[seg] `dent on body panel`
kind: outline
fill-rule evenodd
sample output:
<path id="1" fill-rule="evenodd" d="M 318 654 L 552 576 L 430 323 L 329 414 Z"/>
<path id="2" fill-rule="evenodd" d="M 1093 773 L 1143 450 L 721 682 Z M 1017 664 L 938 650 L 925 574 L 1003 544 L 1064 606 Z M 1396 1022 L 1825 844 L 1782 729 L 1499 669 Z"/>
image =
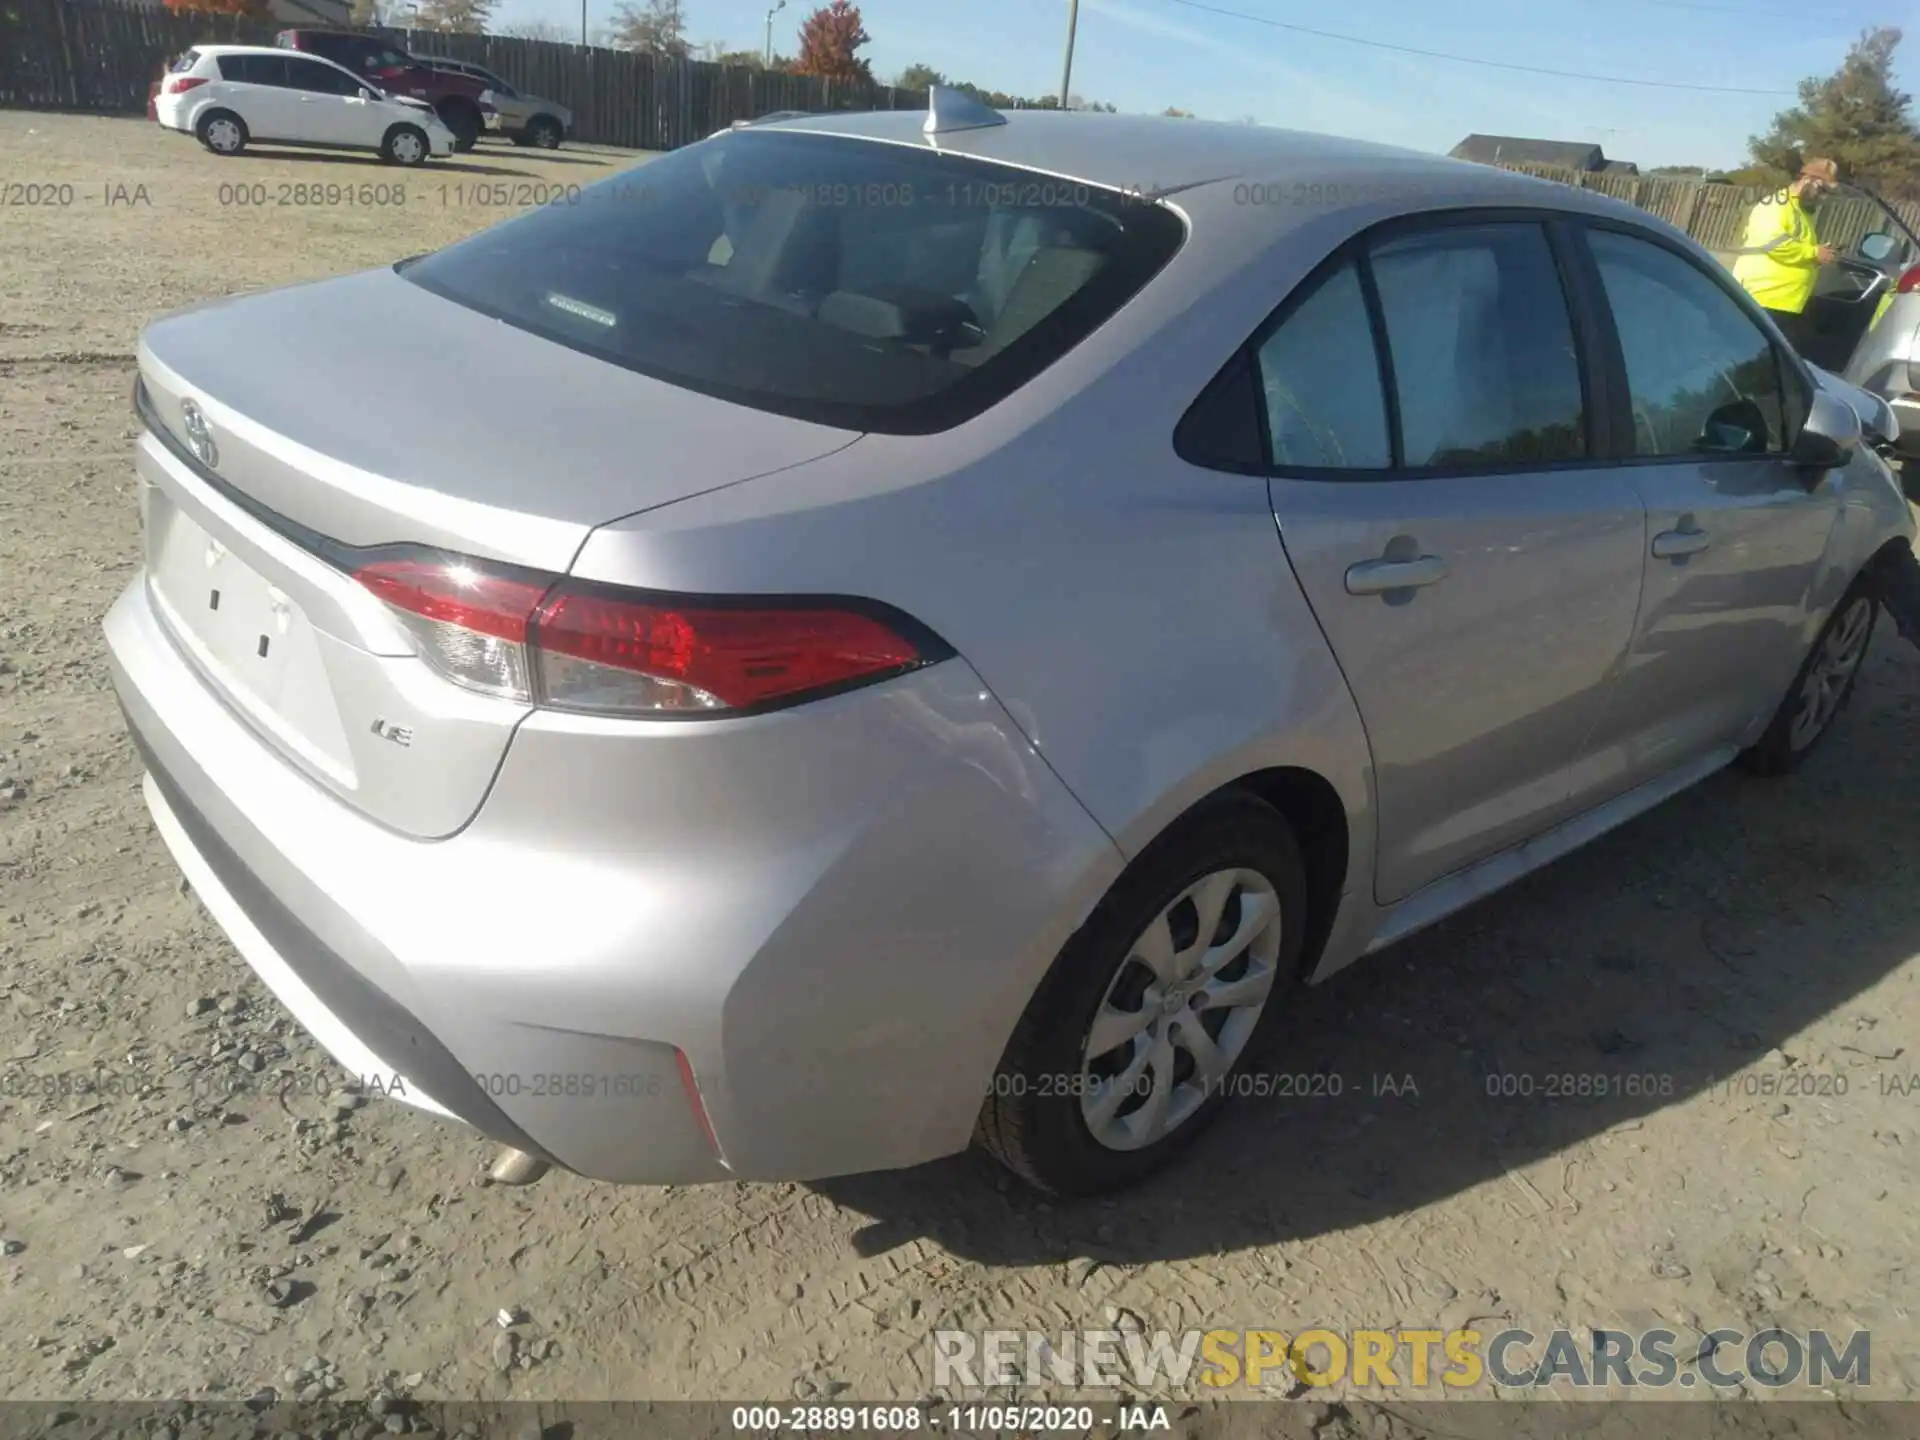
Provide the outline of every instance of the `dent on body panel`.
<path id="1" fill-rule="evenodd" d="M 1857 452 L 1845 469 L 1828 474 L 1827 483 L 1841 487 L 1841 503 L 1826 554 L 1826 564 L 1809 607 L 1821 621 L 1876 552 L 1892 540 L 1913 541 L 1916 529 L 1914 513 L 1895 476 L 1873 454 Z"/>
<path id="2" fill-rule="evenodd" d="M 814 1162 L 814 1146 L 893 1164 L 915 1163 L 963 1146 L 994 1066 L 1040 975 L 1117 874 L 1123 861 L 1110 841 L 1027 744 L 969 666 L 955 660 L 876 700 L 877 722 L 897 746 L 923 755 L 862 807 L 862 819 L 771 930 L 725 993 L 720 1040 L 728 1086 L 755 1099 L 750 1112 L 733 1113 L 726 1097 L 716 1099 L 750 1169 L 773 1173 Z M 849 916 L 860 916 L 858 945 L 849 947 Z"/>

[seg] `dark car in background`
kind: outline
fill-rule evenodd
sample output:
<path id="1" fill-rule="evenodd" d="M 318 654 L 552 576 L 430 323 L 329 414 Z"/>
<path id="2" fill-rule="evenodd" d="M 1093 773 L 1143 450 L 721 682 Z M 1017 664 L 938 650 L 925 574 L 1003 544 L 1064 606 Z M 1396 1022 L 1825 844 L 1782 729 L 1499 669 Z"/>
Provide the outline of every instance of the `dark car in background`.
<path id="1" fill-rule="evenodd" d="M 548 149 L 558 148 L 573 126 L 570 109 L 552 100 L 524 93 L 495 72 L 472 62 L 437 56 L 418 56 L 418 61 L 435 69 L 464 75 L 482 84 L 499 119 L 497 133 L 519 145 Z"/>
<path id="2" fill-rule="evenodd" d="M 486 127 L 485 83 L 467 74 L 435 68 L 376 36 L 349 32 L 309 29 L 287 29 L 275 35 L 276 46 L 318 55 L 363 76 L 386 93 L 427 101 L 455 136 L 455 149 L 469 151 Z"/>

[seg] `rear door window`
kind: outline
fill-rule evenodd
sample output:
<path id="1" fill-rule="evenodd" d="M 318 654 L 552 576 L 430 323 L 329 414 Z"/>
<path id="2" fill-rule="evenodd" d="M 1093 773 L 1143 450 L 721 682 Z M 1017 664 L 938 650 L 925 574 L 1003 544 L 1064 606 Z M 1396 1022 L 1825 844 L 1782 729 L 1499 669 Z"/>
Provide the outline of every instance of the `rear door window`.
<path id="1" fill-rule="evenodd" d="M 1411 469 L 1510 466 L 1579 459 L 1587 453 L 1583 386 L 1568 306 L 1552 250 L 1539 224 L 1499 223 L 1423 230 L 1373 246 L 1370 258 L 1392 362 L 1405 465 Z"/>
<path id="2" fill-rule="evenodd" d="M 401 267 L 406 278 L 435 293 L 560 343 L 670 382 L 764 409 L 846 428 L 924 434 L 962 422 L 1023 384 L 1098 327 L 1157 273 L 1184 239 L 1184 224 L 1173 210 L 1114 191 L 925 149 L 833 136 L 740 132 L 694 145 L 587 189 L 576 204 L 544 207 Z"/>
<path id="3" fill-rule="evenodd" d="M 279 56 L 259 54 L 221 55 L 218 60 L 223 79 L 239 83 L 277 87 L 287 86 L 287 60 Z"/>

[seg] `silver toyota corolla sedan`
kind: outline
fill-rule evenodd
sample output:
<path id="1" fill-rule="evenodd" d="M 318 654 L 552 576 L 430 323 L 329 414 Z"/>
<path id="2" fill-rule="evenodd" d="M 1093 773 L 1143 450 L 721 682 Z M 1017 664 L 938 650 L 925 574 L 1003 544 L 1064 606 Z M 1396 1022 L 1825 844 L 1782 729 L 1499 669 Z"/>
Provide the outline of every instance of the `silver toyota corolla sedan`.
<path id="1" fill-rule="evenodd" d="M 1076 1194 L 1132 1182 L 1180 1151 L 1268 1056 L 1260 1035 L 1294 992 L 1570 850 L 1730 763 L 1782 773 L 1810 752 L 1846 699 L 1878 612 L 1862 568 L 1913 526 L 1876 447 L 1894 438 L 1883 408 L 1800 362 L 1708 254 L 1646 213 L 1541 180 L 1366 143 L 1188 120 L 991 112 L 939 93 L 930 113 L 810 117 L 719 135 L 430 255 L 366 273 L 205 305 L 153 323 L 138 349 L 145 567 L 105 620 L 113 667 L 159 830 L 201 899 L 266 983 L 352 1074 L 540 1159 L 611 1181 L 794 1179 L 915 1164 L 979 1142 L 1037 1185 Z"/>

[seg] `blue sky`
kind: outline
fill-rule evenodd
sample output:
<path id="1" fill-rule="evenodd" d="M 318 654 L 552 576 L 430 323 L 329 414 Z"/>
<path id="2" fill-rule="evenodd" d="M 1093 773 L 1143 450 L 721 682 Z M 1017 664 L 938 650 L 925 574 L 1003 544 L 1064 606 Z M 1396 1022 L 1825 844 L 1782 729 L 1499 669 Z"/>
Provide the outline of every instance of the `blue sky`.
<path id="1" fill-rule="evenodd" d="M 1920 89 L 1920 9 L 1861 0 L 1377 0 L 1343 6 L 1306 0 L 1206 0 L 1217 8 L 1408 47 L 1593 74 L 1782 92 L 1762 95 L 1695 93 L 1527 74 L 1396 53 L 1253 23 L 1172 0 L 1081 0 L 1073 90 L 1129 111 L 1156 112 L 1172 104 L 1211 119 L 1243 119 L 1444 151 L 1470 131 L 1598 142 L 1609 155 L 1642 164 L 1693 163 L 1730 167 L 1745 160 L 1747 135 L 1764 130 L 1804 76 L 1831 73 L 1861 29 L 1878 23 L 1905 27 L 1902 88 Z M 865 0 L 861 7 L 872 43 L 862 51 L 882 78 L 922 60 L 954 77 L 1016 94 L 1057 91 L 1068 0 Z M 763 42 L 768 0 L 686 0 L 690 39 L 757 49 Z M 578 29 L 580 0 L 501 0 L 493 24 L 542 20 Z M 798 22 L 816 0 L 790 0 L 775 21 L 775 47 L 791 53 Z M 613 12 L 614 0 L 587 0 L 589 26 L 603 25 Z"/>

